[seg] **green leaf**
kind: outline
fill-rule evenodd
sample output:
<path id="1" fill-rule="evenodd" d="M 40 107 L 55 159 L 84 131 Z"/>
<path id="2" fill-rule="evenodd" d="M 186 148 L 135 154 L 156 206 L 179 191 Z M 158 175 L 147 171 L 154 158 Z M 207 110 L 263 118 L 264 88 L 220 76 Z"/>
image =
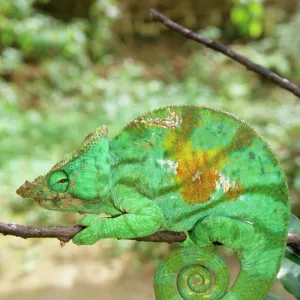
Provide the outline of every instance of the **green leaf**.
<path id="1" fill-rule="evenodd" d="M 285 258 L 299 265 L 300 267 L 300 255 L 293 250 L 292 248 L 288 247 L 287 247 L 285 251 Z"/>
<path id="2" fill-rule="evenodd" d="M 285 289 L 296 297 L 296 299 L 300 299 L 300 266 L 285 258 L 283 261 L 280 271 L 277 277 L 279 278 Z"/>

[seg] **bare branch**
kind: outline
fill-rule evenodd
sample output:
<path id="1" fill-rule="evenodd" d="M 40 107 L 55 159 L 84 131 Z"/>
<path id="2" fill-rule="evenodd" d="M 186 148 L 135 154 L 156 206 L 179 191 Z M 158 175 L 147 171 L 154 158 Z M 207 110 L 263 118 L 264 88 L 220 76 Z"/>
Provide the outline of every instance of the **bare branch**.
<path id="1" fill-rule="evenodd" d="M 170 244 L 172 243 L 179 242 L 183 242 L 186 238 L 186 234 L 183 232 L 162 231 L 161 231 L 159 231 L 154 234 L 144 237 L 134 239 L 138 241 L 151 242 L 165 242 Z"/>
<path id="2" fill-rule="evenodd" d="M 56 238 L 63 242 L 67 242 L 71 240 L 71 238 L 86 227 L 78 225 L 70 226 L 27 226 L 15 224 L 0 222 L 0 232 L 4 235 L 11 235 L 23 238 Z M 159 231 L 152 235 L 133 239 L 134 240 L 148 242 L 165 242 L 170 244 L 177 242 L 183 242 L 186 238 L 186 234 L 183 232 Z M 287 246 L 291 247 L 295 252 L 300 254 L 300 233 L 289 233 L 288 237 Z"/>
<path id="3" fill-rule="evenodd" d="M 68 226 L 27 226 L 23 225 L 0 222 L 0 232 L 4 235 L 11 235 L 23 238 L 25 239 L 30 238 L 56 238 L 63 242 L 67 242 L 71 240 L 71 238 L 86 227 L 80 225 Z M 134 239 L 138 241 L 153 242 L 166 242 L 168 243 L 181 242 L 185 240 L 186 236 L 184 232 L 161 231 L 152 235 L 144 237 Z"/>
<path id="4" fill-rule="evenodd" d="M 164 24 L 164 25 L 172 30 L 181 34 L 185 37 L 193 40 L 204 45 L 209 48 L 222 53 L 243 65 L 248 69 L 270 79 L 281 87 L 291 92 L 295 95 L 300 98 L 300 87 L 288 80 L 269 70 L 265 68 L 260 65 L 254 63 L 245 57 L 235 52 L 227 46 L 204 37 L 176 23 L 172 21 L 162 14 L 153 9 L 151 9 L 152 20 L 158 21 Z"/>
<path id="5" fill-rule="evenodd" d="M 71 226 L 26 226 L 12 223 L 8 223 L 0 222 L 0 232 L 4 235 L 11 235 L 23 238 L 25 239 L 30 238 L 56 238 L 63 242 L 67 242 L 71 240 L 74 235 L 81 231 L 84 227 L 79 225 Z"/>

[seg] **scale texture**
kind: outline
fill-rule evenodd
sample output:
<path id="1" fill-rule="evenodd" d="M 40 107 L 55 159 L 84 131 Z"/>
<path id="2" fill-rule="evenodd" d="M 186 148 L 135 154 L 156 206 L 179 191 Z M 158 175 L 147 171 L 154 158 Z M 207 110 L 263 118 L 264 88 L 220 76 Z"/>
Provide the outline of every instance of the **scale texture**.
<path id="1" fill-rule="evenodd" d="M 286 243 L 290 209 L 287 183 L 279 163 L 267 144 L 250 125 L 230 114 L 205 107 L 189 106 L 174 106 L 159 109 L 139 117 L 131 122 L 112 140 L 108 140 L 106 127 L 102 126 L 87 136 L 80 148 L 70 156 L 53 167 L 47 175 L 38 177 L 33 183 L 27 182 L 18 189 L 17 193 L 26 198 L 32 198 L 45 209 L 85 213 L 85 217 L 78 223 L 87 227 L 73 238 L 73 242 L 78 245 L 93 244 L 103 238 L 135 238 L 149 235 L 161 230 L 184 232 L 189 236 L 179 249 L 171 253 L 158 267 L 154 281 L 156 300 L 199 299 L 264 299 L 274 282 L 280 267 Z M 217 242 L 235 250 L 241 264 L 240 272 L 232 287 L 228 290 L 229 276 L 225 263 L 214 253 Z M 109 214 L 112 218 L 99 217 L 100 213 Z"/>

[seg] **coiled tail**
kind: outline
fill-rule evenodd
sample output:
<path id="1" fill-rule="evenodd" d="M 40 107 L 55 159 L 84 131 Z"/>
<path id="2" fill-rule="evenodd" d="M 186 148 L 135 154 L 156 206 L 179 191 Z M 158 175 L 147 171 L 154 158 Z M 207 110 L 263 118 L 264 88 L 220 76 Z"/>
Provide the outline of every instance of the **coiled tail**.
<path id="1" fill-rule="evenodd" d="M 218 216 L 211 216 L 205 218 L 195 226 L 189 238 L 198 246 L 185 246 L 171 254 L 159 267 L 155 279 L 154 287 L 157 300 L 177 300 L 181 299 L 190 300 L 198 299 L 223 300 L 262 300 L 270 290 L 276 278 L 284 253 L 286 243 L 287 231 L 287 226 L 282 226 L 283 229 L 275 234 L 266 229 L 258 227 L 252 223 L 239 221 L 239 220 Z M 214 242 L 219 242 L 225 246 L 234 250 L 240 262 L 240 271 L 232 287 L 228 290 L 229 275 L 225 263 L 214 252 Z"/>
<path id="2" fill-rule="evenodd" d="M 187 247 L 183 247 L 170 253 L 159 266 L 155 274 L 154 283 L 155 296 L 157 300 L 179 300 L 183 299 L 187 300 L 200 299 L 220 299 L 226 294 L 229 284 L 229 273 L 225 262 L 217 255 L 209 248 L 205 247 L 189 246 Z"/>

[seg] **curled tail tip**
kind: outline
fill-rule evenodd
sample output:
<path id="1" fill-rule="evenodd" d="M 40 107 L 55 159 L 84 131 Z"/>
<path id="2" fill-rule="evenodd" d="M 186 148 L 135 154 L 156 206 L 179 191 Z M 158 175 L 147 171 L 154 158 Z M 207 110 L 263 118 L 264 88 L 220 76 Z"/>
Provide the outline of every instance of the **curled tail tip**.
<path id="1" fill-rule="evenodd" d="M 229 284 L 229 273 L 225 262 L 217 255 L 215 253 L 203 248 L 195 246 L 189 246 L 173 251 L 159 266 L 155 274 L 154 285 L 156 300 L 185 299 L 209 299 L 214 300 L 221 299 L 227 292 Z"/>

